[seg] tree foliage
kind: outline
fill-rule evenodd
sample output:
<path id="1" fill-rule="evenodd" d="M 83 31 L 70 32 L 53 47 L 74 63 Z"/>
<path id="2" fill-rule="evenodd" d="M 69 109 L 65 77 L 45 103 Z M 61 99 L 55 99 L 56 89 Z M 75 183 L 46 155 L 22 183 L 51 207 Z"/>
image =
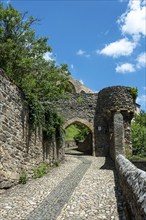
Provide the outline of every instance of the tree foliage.
<path id="1" fill-rule="evenodd" d="M 146 157 L 146 113 L 142 111 L 141 110 L 140 114 L 135 116 L 134 121 L 132 124 L 132 143 L 133 151 L 133 155 L 138 155 Z"/>
<path id="2" fill-rule="evenodd" d="M 79 123 L 80 124 L 76 124 L 76 126 L 79 130 L 78 134 L 75 135 L 74 140 L 78 141 L 79 142 L 83 142 L 85 140 L 89 133 L 89 129 L 85 126 L 84 125 Z"/>
<path id="3" fill-rule="evenodd" d="M 6 74 L 15 84 L 21 88 L 24 94 L 25 99 L 29 107 L 30 117 L 30 121 L 33 129 L 39 126 L 43 127 L 46 131 L 45 121 L 47 113 L 50 118 L 54 118 L 55 122 L 51 124 L 53 128 L 51 129 L 53 130 L 57 123 L 56 121 L 58 117 L 58 124 L 61 123 L 60 116 L 59 118 L 56 113 L 53 117 L 54 111 L 50 104 L 50 112 L 43 103 L 61 98 L 65 95 L 65 90 L 68 86 L 68 79 L 69 73 L 68 69 L 67 64 L 57 65 L 54 60 L 45 60 L 44 57 L 45 53 L 52 51 L 51 47 L 47 44 L 49 38 L 37 37 L 35 30 L 31 27 L 39 20 L 32 17 L 33 16 L 28 17 L 28 13 L 22 13 L 16 10 L 13 6 L 9 5 L 5 7 L 0 3 L 0 67 L 4 70 Z"/>
<path id="4" fill-rule="evenodd" d="M 130 92 L 134 100 L 135 101 L 138 96 L 138 91 L 137 87 L 130 87 Z"/>

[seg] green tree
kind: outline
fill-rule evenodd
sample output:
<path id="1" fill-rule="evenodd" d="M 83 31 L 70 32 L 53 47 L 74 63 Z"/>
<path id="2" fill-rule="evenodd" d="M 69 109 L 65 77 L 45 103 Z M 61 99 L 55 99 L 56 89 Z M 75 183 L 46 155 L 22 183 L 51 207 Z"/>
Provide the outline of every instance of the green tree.
<path id="1" fill-rule="evenodd" d="M 140 114 L 135 116 L 134 121 L 132 124 L 132 143 L 133 151 L 133 155 L 137 155 L 144 156 L 146 157 L 146 113 L 143 111 L 141 111 Z"/>
<path id="2" fill-rule="evenodd" d="M 76 126 L 79 130 L 78 134 L 75 135 L 74 139 L 77 141 L 81 142 L 85 140 L 89 133 L 89 129 L 85 126 L 82 124 L 76 124 Z"/>
<path id="3" fill-rule="evenodd" d="M 44 54 L 47 52 L 51 52 L 51 47 L 47 45 L 48 38 L 37 37 L 35 32 L 36 31 L 32 29 L 32 25 L 39 21 L 31 16 L 27 18 L 27 12 L 23 14 L 19 12 L 14 8 L 10 5 L 5 8 L 1 3 L 0 8 L 0 61 L 0 66 L 12 80 L 20 86 L 25 88 L 25 84 L 31 88 L 28 89 L 34 90 L 34 88 L 40 92 L 40 87 L 47 86 L 47 95 L 51 90 L 55 91 L 53 97 L 55 93 L 60 94 L 60 89 L 63 88 L 61 83 L 64 82 L 68 72 L 67 65 L 63 65 L 57 66 L 54 61 L 46 61 L 44 58 Z M 31 81 L 31 85 L 27 82 Z M 47 77 L 47 80 L 44 79 Z M 46 81 L 49 80 L 49 82 Z"/>
<path id="4" fill-rule="evenodd" d="M 43 103 L 46 102 L 58 99 L 65 95 L 65 88 L 69 85 L 68 81 L 69 73 L 68 68 L 66 64 L 56 65 L 55 61 L 50 60 L 48 61 L 44 59 L 45 53 L 52 51 L 51 47 L 47 45 L 48 38 L 37 37 L 35 31 L 35 30 L 31 27 L 39 21 L 31 16 L 29 18 L 27 12 L 23 14 L 10 5 L 4 8 L 3 4 L 0 4 L 0 67 L 4 70 L 6 74 L 15 84 L 21 88 L 24 94 L 25 99 L 29 107 L 30 118 L 30 122 L 33 129 L 41 125 L 46 132 L 46 125 L 45 121 L 47 113 L 52 118 L 56 121 L 50 125 L 50 126 L 57 127 L 56 124 L 61 123 L 60 117 L 55 114 L 53 117 L 54 111 L 50 104 L 50 112 Z M 58 118 L 58 123 L 56 122 Z"/>

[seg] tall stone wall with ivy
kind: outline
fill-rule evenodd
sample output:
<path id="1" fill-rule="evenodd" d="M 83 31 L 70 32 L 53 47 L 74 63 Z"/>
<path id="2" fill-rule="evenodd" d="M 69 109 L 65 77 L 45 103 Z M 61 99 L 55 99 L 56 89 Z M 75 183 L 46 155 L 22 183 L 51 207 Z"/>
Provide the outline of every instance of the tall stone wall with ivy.
<path id="1" fill-rule="evenodd" d="M 42 131 L 38 129 L 36 132 L 32 132 L 30 128 L 29 119 L 28 109 L 24 101 L 23 95 L 20 89 L 15 85 L 7 79 L 2 71 L 0 71 L 0 158 L 1 156 L 0 165 L 1 176 L 0 179 L 0 188 L 7 188 L 13 185 L 18 183 L 21 174 L 24 170 L 30 178 L 33 174 L 33 169 L 44 160 L 51 161 L 54 159 L 61 158 L 62 154 L 61 149 L 57 146 L 55 138 L 52 142 L 43 141 Z"/>

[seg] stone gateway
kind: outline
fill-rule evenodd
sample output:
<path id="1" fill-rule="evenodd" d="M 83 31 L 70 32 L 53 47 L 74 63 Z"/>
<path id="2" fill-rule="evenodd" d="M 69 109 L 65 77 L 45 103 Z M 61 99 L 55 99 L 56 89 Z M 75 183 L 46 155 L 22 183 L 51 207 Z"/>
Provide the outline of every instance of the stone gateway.
<path id="1" fill-rule="evenodd" d="M 70 82 L 74 88 L 72 93 L 68 93 L 67 98 L 54 103 L 58 113 L 64 117 L 64 129 L 74 123 L 80 123 L 86 126 L 90 132 L 85 149 L 81 146 L 82 150 L 97 156 L 109 156 L 114 160 L 119 153 L 124 155 L 124 149 L 125 145 L 131 148 L 130 128 L 130 124 L 135 111 L 135 103 L 131 93 L 130 87 L 118 86 L 114 86 L 103 89 L 98 93 L 94 93 L 83 85 L 78 81 L 70 77 Z M 64 155 L 64 146 L 58 148 L 55 138 L 53 142 L 49 143 L 44 143 L 41 131 L 37 130 L 35 134 L 29 134 L 29 128 L 27 108 L 24 104 L 22 92 L 11 82 L 7 78 L 1 70 L 0 73 L 0 137 L 1 173 L 0 188 L 8 188 L 13 185 L 18 183 L 20 173 L 25 169 L 31 178 L 32 172 L 35 166 L 42 162 L 44 160 L 50 162 L 55 159 L 63 160 Z"/>

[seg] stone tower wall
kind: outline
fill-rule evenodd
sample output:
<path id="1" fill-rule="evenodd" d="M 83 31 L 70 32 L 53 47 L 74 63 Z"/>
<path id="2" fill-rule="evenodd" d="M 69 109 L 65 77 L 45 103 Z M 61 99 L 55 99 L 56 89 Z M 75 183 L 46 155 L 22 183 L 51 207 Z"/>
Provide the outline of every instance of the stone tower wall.
<path id="1" fill-rule="evenodd" d="M 118 138 L 122 144 L 121 148 L 123 148 L 127 145 L 131 147 L 130 126 L 135 110 L 135 103 L 132 96 L 130 87 L 118 86 L 114 86 L 112 87 L 108 87 L 102 90 L 98 93 L 97 107 L 96 110 L 94 126 L 95 130 L 95 143 L 96 147 L 97 155 L 105 155 L 110 154 L 114 160 L 117 153 L 118 155 L 118 151 L 121 153 L 120 149 L 115 152 L 115 138 L 118 142 Z M 122 128 L 120 129 L 116 129 L 116 127 L 118 128 L 119 127 L 118 123 L 122 123 L 123 125 L 123 134 L 121 134 Z M 119 116 L 116 117 L 116 116 L 118 112 Z M 122 136 L 123 137 L 123 141 L 121 141 Z M 123 150 L 123 155 L 124 153 L 124 149 Z M 119 120 L 118 118 L 120 118 L 120 122 Z"/>

